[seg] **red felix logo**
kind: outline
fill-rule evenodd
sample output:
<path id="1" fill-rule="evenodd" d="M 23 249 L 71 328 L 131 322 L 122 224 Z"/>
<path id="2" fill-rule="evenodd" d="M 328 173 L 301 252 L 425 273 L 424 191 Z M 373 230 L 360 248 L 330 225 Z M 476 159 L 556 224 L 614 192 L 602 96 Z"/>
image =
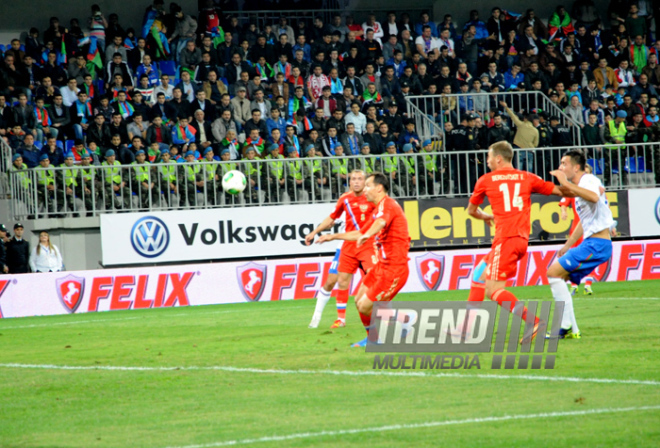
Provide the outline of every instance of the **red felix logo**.
<path id="1" fill-rule="evenodd" d="M 267 266 L 251 262 L 237 267 L 237 278 L 241 287 L 241 291 L 247 301 L 259 301 L 262 295 L 266 283 L 267 273 Z"/>
<path id="2" fill-rule="evenodd" d="M 56 286 L 58 295 L 62 303 L 69 313 L 75 313 L 82 301 L 84 290 L 85 278 L 69 275 L 56 281 Z"/>
<path id="3" fill-rule="evenodd" d="M 0 298 L 1 298 L 6 289 L 9 284 L 10 280 L 6 279 L 4 280 L 0 280 Z M 3 318 L 3 316 L 1 308 L 0 309 L 0 318 Z"/>
<path id="4" fill-rule="evenodd" d="M 427 253 L 423 255 L 416 257 L 416 265 L 419 278 L 425 289 L 429 291 L 436 290 L 440 285 L 444 274 L 445 262 L 445 257 L 442 255 L 437 255 L 433 253 Z"/>

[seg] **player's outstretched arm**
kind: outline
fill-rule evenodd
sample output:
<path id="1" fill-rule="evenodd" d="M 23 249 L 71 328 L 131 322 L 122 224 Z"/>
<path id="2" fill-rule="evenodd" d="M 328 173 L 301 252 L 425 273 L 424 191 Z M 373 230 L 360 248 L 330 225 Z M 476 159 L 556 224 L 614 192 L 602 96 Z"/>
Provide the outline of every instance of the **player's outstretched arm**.
<path id="1" fill-rule="evenodd" d="M 351 232 L 342 233 L 334 234 L 328 234 L 320 236 L 316 243 L 317 244 L 321 244 L 325 242 L 336 240 L 357 241 L 362 234 L 358 231 L 353 231 Z"/>
<path id="2" fill-rule="evenodd" d="M 330 228 L 331 228 L 335 221 L 335 220 L 328 216 L 311 232 L 305 237 L 305 241 L 306 245 L 311 245 L 313 241 L 315 236 L 321 232 Z"/>
<path id="3" fill-rule="evenodd" d="M 590 202 L 594 203 L 598 202 L 600 197 L 598 193 L 578 186 L 569 181 L 566 176 L 561 170 L 555 170 L 550 172 L 558 181 L 562 187 L 562 191 L 566 190 L 568 192 L 573 194 L 577 197 L 582 198 Z"/>
<path id="4" fill-rule="evenodd" d="M 369 239 L 373 236 L 377 234 L 386 226 L 387 222 L 383 219 L 380 218 L 375 220 L 368 230 L 363 234 L 360 235 L 357 240 L 357 246 L 359 247 L 363 244 Z"/>
<path id="5" fill-rule="evenodd" d="M 484 220 L 488 225 L 492 227 L 494 218 L 493 215 L 487 214 L 476 205 L 472 203 L 469 203 L 467 211 L 470 216 L 477 219 Z"/>

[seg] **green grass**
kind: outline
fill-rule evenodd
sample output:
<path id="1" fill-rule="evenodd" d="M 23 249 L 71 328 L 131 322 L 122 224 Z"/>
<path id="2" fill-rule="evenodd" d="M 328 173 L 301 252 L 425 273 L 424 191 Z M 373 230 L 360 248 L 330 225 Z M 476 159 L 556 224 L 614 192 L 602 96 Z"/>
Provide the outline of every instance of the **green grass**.
<path id="1" fill-rule="evenodd" d="M 560 341 L 555 370 L 490 370 L 490 355 L 482 355 L 482 370 L 434 371 L 427 376 L 348 376 L 323 373 L 285 374 L 182 369 L 165 371 L 69 370 L 0 366 L 0 447 L 177 447 L 292 434 L 521 415 L 649 406 L 660 406 L 660 385 L 529 380 L 514 377 L 520 375 L 647 380 L 660 381 L 660 300 L 639 299 L 660 296 L 660 281 L 596 284 L 594 297 L 579 296 L 574 304 L 584 338 Z M 98 366 L 187 367 L 230 366 L 239 368 L 371 371 L 374 356 L 348 345 L 364 337 L 356 312 L 349 306 L 347 329 L 327 331 L 336 314 L 330 303 L 319 330 L 307 329 L 314 301 L 275 302 L 0 320 L 0 363 L 70 366 Z M 310 437 L 249 444 L 270 447 L 435 447 L 658 446 L 660 438 L 660 409 L 573 416 L 547 417 L 489 422 L 471 422 L 433 427 Z M 466 291 L 400 295 L 397 300 L 466 300 Z M 550 298 L 548 287 L 514 288 L 515 294 L 524 299 Z M 511 376 L 503 379 L 481 377 L 474 374 Z M 440 376 L 444 372 L 459 373 L 461 377 Z"/>

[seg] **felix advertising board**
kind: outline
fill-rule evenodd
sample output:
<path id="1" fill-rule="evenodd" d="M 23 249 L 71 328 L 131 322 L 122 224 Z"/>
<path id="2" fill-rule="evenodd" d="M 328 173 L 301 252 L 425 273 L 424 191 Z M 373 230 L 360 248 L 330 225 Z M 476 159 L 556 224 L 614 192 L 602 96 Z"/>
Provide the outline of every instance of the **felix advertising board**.
<path id="1" fill-rule="evenodd" d="M 104 266 L 211 260 L 260 257 L 331 254 L 335 249 L 330 246 L 304 245 L 304 239 L 334 208 L 334 204 L 311 204 L 265 207 L 253 207 L 123 214 L 105 214 L 101 216 L 101 227 L 103 262 Z M 419 200 L 399 200 L 408 220 L 412 248 L 440 248 L 465 245 L 488 245 L 491 241 L 493 230 L 467 214 L 467 198 L 440 198 Z M 531 222 L 532 241 L 542 232 L 547 232 L 547 240 L 565 240 L 569 232 L 573 214 L 566 220 L 561 220 L 558 198 L 534 195 L 532 199 Z M 608 192 L 607 196 L 614 216 L 618 221 L 618 230 L 624 235 L 629 235 L 627 192 Z M 489 212 L 490 207 L 485 204 L 484 209 Z"/>
<path id="2" fill-rule="evenodd" d="M 316 290 L 326 281 L 332 258 L 322 257 L 243 262 L 229 262 L 160 267 L 128 268 L 36 274 L 11 275 L 0 277 L 0 317 L 14 317 L 169 307 L 182 307 L 199 305 L 313 298 Z M 410 276 L 402 292 L 413 292 L 469 289 L 474 265 L 487 253 L 486 249 L 410 252 Z M 611 261 L 600 266 L 595 273 L 596 281 L 620 281 L 660 279 L 660 240 L 615 242 Z M 527 256 L 521 260 L 517 277 L 509 281 L 509 285 L 534 285 L 547 284 L 546 270 L 555 259 L 560 245 L 531 247 Z M 357 287 L 359 278 L 355 278 L 352 285 L 353 292 Z"/>

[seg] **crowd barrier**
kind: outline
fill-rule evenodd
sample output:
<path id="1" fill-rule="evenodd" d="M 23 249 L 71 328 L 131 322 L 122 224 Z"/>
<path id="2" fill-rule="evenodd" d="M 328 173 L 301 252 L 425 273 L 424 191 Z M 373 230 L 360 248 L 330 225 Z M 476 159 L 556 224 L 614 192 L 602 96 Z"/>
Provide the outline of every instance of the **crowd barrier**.
<path id="1" fill-rule="evenodd" d="M 217 162 L 202 162 L 141 165 L 53 167 L 9 171 L 12 216 L 16 220 L 87 215 L 91 216 L 114 211 L 149 211 L 292 204 L 297 203 L 326 203 L 335 201 L 348 188 L 348 173 L 357 168 L 366 172 L 383 171 L 391 178 L 391 197 L 425 199 L 451 196 L 466 197 L 470 195 L 478 177 L 487 172 L 487 149 L 472 151 L 429 152 L 359 156 Z M 615 147 L 608 145 L 578 147 L 586 152 L 589 164 L 608 190 L 660 186 L 660 143 L 642 143 Z M 552 180 L 549 172 L 559 166 L 562 155 L 574 146 L 515 151 L 514 167 L 537 173 L 546 180 Z M 221 181 L 223 174 L 233 169 L 241 170 L 248 178 L 248 188 L 240 195 L 226 194 L 222 189 Z"/>

